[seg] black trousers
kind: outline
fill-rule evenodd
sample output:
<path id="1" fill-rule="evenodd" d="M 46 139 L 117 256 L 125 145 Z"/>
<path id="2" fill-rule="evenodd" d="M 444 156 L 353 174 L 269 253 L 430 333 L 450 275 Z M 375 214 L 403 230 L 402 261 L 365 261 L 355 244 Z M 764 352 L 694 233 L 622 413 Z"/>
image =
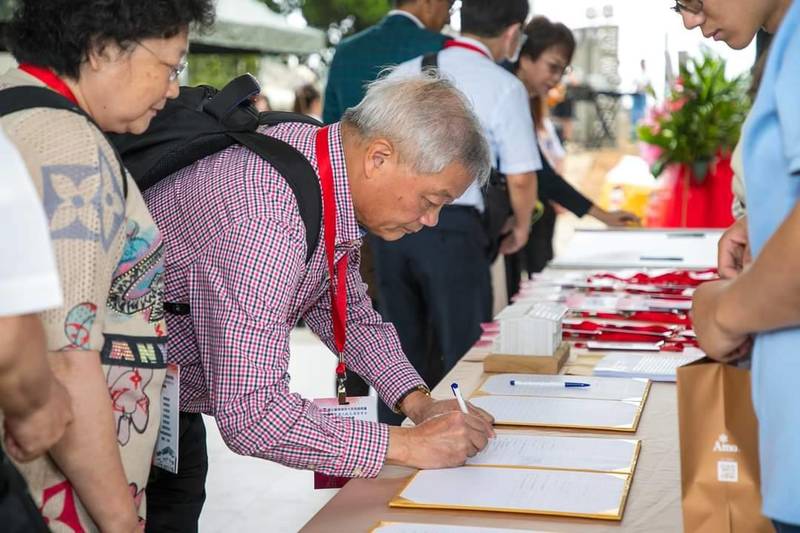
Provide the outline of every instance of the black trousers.
<path id="1" fill-rule="evenodd" d="M 6 533 L 48 533 L 49 530 L 29 494 L 26 483 L 20 474 L 2 450 L 0 448 L 0 525 L 0 530 Z"/>
<path id="2" fill-rule="evenodd" d="M 153 466 L 151 470 L 146 490 L 147 508 L 146 533 L 197 533 L 198 523 L 205 499 L 205 484 L 208 467 L 205 426 L 200 413 L 181 413 L 179 419 L 179 434 L 178 474 L 174 474 Z"/>
<path id="3" fill-rule="evenodd" d="M 394 324 L 406 355 L 428 385 L 435 386 L 481 335 L 480 323 L 491 319 L 492 299 L 490 268 L 486 254 L 487 239 L 477 211 L 467 207 L 447 206 L 442 210 L 438 225 L 389 243 L 373 237 L 373 249 L 383 317 Z M 392 417 L 387 410 L 379 412 L 381 421 L 398 424 L 402 417 Z"/>
<path id="4" fill-rule="evenodd" d="M 523 269 L 528 272 L 528 277 L 543 270 L 554 255 L 552 244 L 557 214 L 550 202 L 544 202 L 544 212 L 541 218 L 532 226 L 529 238 L 525 246 L 516 254 L 505 256 L 506 285 L 509 304 L 512 297 L 519 291 L 521 275 Z"/>
<path id="5" fill-rule="evenodd" d="M 557 214 L 555 209 L 549 201 L 545 201 L 543 216 L 532 226 L 530 236 L 528 241 L 521 251 L 523 258 L 523 266 L 529 274 L 541 272 L 552 259 L 554 255 L 553 248 L 553 240 Z"/>

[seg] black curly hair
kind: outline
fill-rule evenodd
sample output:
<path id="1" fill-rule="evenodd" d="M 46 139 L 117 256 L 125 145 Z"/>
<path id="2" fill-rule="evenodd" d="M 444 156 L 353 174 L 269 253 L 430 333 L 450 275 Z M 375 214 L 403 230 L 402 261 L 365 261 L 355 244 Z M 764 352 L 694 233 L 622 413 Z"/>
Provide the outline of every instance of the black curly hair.
<path id="1" fill-rule="evenodd" d="M 81 64 L 87 59 L 89 51 L 94 47 L 113 43 L 125 50 L 137 41 L 149 38 L 171 38 L 189 26 L 207 30 L 214 22 L 214 0 L 18 0 L 12 18 L 7 27 L 5 34 L 7 48 L 19 63 L 30 63 L 50 68 L 60 75 L 78 79 Z"/>
<path id="2" fill-rule="evenodd" d="M 543 52 L 553 47 L 558 47 L 565 54 L 568 64 L 571 63 L 576 47 L 576 42 L 572 31 L 565 25 L 561 23 L 552 22 L 544 16 L 535 16 L 524 29 L 524 32 L 528 37 L 526 42 L 521 49 L 521 55 L 527 56 L 533 61 L 537 61 Z"/>

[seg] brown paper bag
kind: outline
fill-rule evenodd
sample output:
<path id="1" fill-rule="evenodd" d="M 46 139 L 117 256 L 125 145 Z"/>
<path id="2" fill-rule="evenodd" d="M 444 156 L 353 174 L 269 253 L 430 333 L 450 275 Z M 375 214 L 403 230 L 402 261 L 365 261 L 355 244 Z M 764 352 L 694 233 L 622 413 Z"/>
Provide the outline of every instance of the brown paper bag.
<path id="1" fill-rule="evenodd" d="M 750 371 L 706 360 L 677 369 L 677 382 L 681 464 L 683 522 L 685 532 L 746 533 L 774 531 L 771 522 L 762 515 L 759 475 L 757 422 L 751 400 Z"/>

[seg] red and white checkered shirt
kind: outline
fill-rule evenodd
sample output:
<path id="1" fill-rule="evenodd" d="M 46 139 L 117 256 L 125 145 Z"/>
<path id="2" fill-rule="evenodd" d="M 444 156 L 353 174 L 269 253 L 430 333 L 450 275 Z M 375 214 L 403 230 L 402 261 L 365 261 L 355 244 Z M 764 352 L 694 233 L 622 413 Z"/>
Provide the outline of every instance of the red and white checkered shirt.
<path id="1" fill-rule="evenodd" d="M 289 333 L 300 318 L 334 351 L 328 274 L 322 236 L 310 262 L 306 264 L 305 228 L 294 195 L 284 179 L 255 153 L 235 145 L 179 171 L 145 192 L 146 201 L 166 243 L 166 301 L 190 303 L 191 316 L 168 315 L 168 359 L 181 365 L 181 410 L 213 415 L 228 446 L 237 453 L 265 458 L 296 468 L 312 469 L 331 475 L 363 477 L 376 476 L 384 462 L 388 446 L 388 429 L 386 425 L 326 416 L 312 403 L 289 391 Z M 346 364 L 370 382 L 388 405 L 395 405 L 404 393 L 424 383 L 404 355 L 395 330 L 373 310 L 359 273 L 361 236 L 351 199 L 339 124 L 330 127 L 329 136 L 337 213 L 336 260 L 349 253 L 347 280 L 347 340 L 345 355 Z M 292 123 L 269 128 L 265 132 L 296 147 L 317 168 L 314 126 Z"/>

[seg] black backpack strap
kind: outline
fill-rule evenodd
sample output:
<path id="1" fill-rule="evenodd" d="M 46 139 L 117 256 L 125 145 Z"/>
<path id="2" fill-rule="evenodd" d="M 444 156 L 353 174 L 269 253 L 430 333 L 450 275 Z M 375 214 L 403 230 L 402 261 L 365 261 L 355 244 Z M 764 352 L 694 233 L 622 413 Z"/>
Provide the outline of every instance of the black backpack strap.
<path id="1" fill-rule="evenodd" d="M 421 70 L 431 69 L 438 70 L 438 52 L 432 52 L 422 56 L 421 66 Z"/>
<path id="2" fill-rule="evenodd" d="M 78 106 L 60 94 L 44 87 L 32 86 L 21 86 L 0 90 L 0 117 L 24 110 L 35 108 L 46 108 L 70 111 L 84 117 L 105 137 L 104 133 L 89 115 Z M 127 198 L 128 189 L 126 172 L 120 155 L 114 145 L 109 141 L 120 168 L 124 197 Z"/>
<path id="3" fill-rule="evenodd" d="M 324 127 L 323 123 L 316 119 L 307 115 L 293 112 L 275 111 L 267 111 L 259 114 L 259 125 L 274 126 L 280 124 L 289 122 L 309 124 L 318 127 Z"/>
<path id="4" fill-rule="evenodd" d="M 29 109 L 39 107 L 68 110 L 69 111 L 86 116 L 86 113 L 65 97 L 54 91 L 43 87 L 33 86 L 20 86 L 3 89 L 0 93 L 0 116 L 2 116 Z"/>
<path id="5" fill-rule="evenodd" d="M 289 185 L 296 199 L 301 217 L 305 227 L 307 250 L 305 262 L 309 262 L 317 246 L 321 227 L 322 211 L 321 191 L 317 173 L 304 155 L 284 141 L 254 132 L 226 132 L 235 142 L 247 148 L 272 165 Z M 178 302 L 164 302 L 164 310 L 171 315 L 187 316 L 191 314 L 190 304 Z"/>
<path id="6" fill-rule="evenodd" d="M 236 78 L 231 81 L 211 98 L 202 104 L 199 111 L 204 111 L 214 117 L 223 124 L 229 114 L 252 97 L 260 92 L 260 86 L 255 78 L 251 74 L 246 74 Z"/>
<path id="7" fill-rule="evenodd" d="M 164 302 L 163 305 L 165 311 L 169 314 L 182 316 L 186 315 L 190 315 L 190 308 L 189 304 L 174 302 Z"/>
<path id="8" fill-rule="evenodd" d="M 317 247 L 321 227 L 322 209 L 321 191 L 318 177 L 316 172 L 305 156 L 292 146 L 281 140 L 257 133 L 243 132 L 227 132 L 238 143 L 251 150 L 273 166 L 288 184 L 296 198 L 301 217 L 305 225 L 307 250 L 305 262 L 308 263 Z"/>

